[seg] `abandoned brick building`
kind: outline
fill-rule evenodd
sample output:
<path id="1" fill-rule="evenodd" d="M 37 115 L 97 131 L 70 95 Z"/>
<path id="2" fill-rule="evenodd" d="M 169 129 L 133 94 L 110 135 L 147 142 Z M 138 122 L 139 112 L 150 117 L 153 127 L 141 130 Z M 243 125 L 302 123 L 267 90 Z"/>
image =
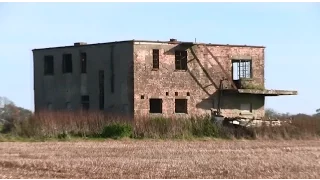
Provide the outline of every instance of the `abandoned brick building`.
<path id="1" fill-rule="evenodd" d="M 209 114 L 213 111 L 218 111 L 225 116 L 237 116 L 242 113 L 250 113 L 256 117 L 264 117 L 264 105 L 266 96 L 290 95 L 296 95 L 297 91 L 273 90 L 266 90 L 264 86 L 264 63 L 265 59 L 264 52 L 265 47 L 261 46 L 217 44 L 206 44 L 190 42 L 181 42 L 171 38 L 170 41 L 155 41 L 135 40 L 94 44 L 76 43 L 72 46 L 37 49 L 33 49 L 34 67 L 34 90 L 35 112 L 45 109 L 58 110 L 100 110 L 128 115 L 134 117 L 142 115 L 183 116 L 189 116 Z"/>

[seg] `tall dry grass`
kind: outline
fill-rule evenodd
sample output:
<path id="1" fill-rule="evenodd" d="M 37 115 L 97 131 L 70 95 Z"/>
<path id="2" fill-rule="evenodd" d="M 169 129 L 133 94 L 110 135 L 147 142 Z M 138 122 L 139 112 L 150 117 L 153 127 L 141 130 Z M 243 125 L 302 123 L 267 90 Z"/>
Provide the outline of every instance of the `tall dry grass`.
<path id="1" fill-rule="evenodd" d="M 140 117 L 133 120 L 128 117 L 124 116 L 99 112 L 61 112 L 54 112 L 44 111 L 34 115 L 27 120 L 19 122 L 15 124 L 15 134 L 28 137 L 57 137 L 62 134 L 70 134 L 68 135 L 87 137 L 89 136 L 94 137 L 99 137 L 106 126 L 114 123 L 130 125 L 133 130 L 132 137 L 139 138 L 179 138 L 202 137 L 208 136 L 211 137 L 218 137 L 219 129 L 211 121 L 210 116 L 195 117 L 187 119 L 181 118 L 160 118 Z"/>
<path id="2" fill-rule="evenodd" d="M 282 122 L 282 126 L 276 127 L 272 127 L 264 126 L 257 128 L 253 129 L 256 138 L 261 139 L 303 139 L 318 138 L 320 135 L 320 116 L 299 115 L 298 113 L 298 115 L 294 115 L 289 117 L 281 117 L 278 119 Z"/>
<path id="3" fill-rule="evenodd" d="M 212 123 L 210 116 L 196 116 L 198 117 L 184 118 L 168 118 L 156 117 L 158 118 L 141 117 L 134 120 L 134 126 L 135 130 L 133 135 L 138 138 L 179 138 L 202 137 L 219 137 L 219 129 L 216 125 Z"/>
<path id="4" fill-rule="evenodd" d="M 100 135 L 104 127 L 111 124 L 116 122 L 121 123 L 131 124 L 132 123 L 128 117 L 111 114 L 100 112 L 88 112 L 80 111 L 76 112 L 64 111 L 54 112 L 46 111 L 42 111 L 32 116 L 27 120 L 16 124 L 16 134 L 29 137 L 35 136 L 48 137 L 56 137 L 62 134 L 66 133 L 71 135 L 80 136 L 84 137 L 91 136 L 95 137 Z"/>
<path id="5" fill-rule="evenodd" d="M 214 124 L 209 116 L 199 116 L 186 119 L 182 118 L 151 118 L 146 116 L 133 119 L 128 117 L 114 114 L 110 114 L 99 112 L 75 112 L 65 111 L 55 112 L 43 111 L 34 115 L 27 120 L 15 123 L 14 133 L 19 136 L 32 137 L 57 137 L 62 134 L 66 134 L 74 136 L 89 137 L 99 137 L 106 126 L 114 123 L 130 125 L 133 130 L 132 137 L 137 138 L 181 138 L 204 137 L 233 138 L 262 139 L 298 139 L 315 137 L 320 136 L 320 118 L 315 116 L 305 117 L 294 117 L 290 124 L 288 123 L 280 127 L 271 127 L 263 126 L 259 128 L 250 129 L 239 127 L 221 127 Z"/>

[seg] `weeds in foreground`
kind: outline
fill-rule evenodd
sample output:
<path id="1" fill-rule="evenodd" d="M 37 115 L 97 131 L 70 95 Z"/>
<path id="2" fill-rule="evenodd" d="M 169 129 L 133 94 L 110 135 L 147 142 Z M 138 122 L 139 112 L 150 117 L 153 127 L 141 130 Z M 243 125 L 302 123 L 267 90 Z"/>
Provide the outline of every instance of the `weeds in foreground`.
<path id="1" fill-rule="evenodd" d="M 23 121 L 12 121 L 12 123 L 4 126 L 9 126 L 1 129 L 6 129 L 6 133 L 21 138 L 26 138 L 47 139 L 54 138 L 62 140 L 67 140 L 72 137 L 91 138 L 121 138 L 125 137 L 136 138 L 159 138 L 163 139 L 170 138 L 180 138 L 184 139 L 195 138 L 201 138 L 205 137 L 231 139 L 236 138 L 257 139 L 300 139 L 311 138 L 320 136 L 320 119 L 315 117 L 307 119 L 298 119 L 292 120 L 292 123 L 279 127 L 267 127 L 263 126 L 259 128 L 251 129 L 236 127 L 221 127 L 212 122 L 210 116 L 203 116 L 188 118 L 159 118 L 142 117 L 131 120 L 127 117 L 101 113 L 102 112 L 41 112 Z"/>

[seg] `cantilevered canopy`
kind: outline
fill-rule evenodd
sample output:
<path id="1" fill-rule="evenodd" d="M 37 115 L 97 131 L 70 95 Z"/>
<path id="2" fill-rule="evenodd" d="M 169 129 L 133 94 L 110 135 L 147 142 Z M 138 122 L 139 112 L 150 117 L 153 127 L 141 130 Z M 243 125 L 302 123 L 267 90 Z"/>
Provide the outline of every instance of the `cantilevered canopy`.
<path id="1" fill-rule="evenodd" d="M 253 89 L 225 89 L 222 91 L 230 93 L 247 94 L 254 94 L 268 96 L 272 96 L 289 95 L 297 95 L 298 93 L 297 91 L 285 90 L 271 90 L 263 89 L 265 90 Z"/>

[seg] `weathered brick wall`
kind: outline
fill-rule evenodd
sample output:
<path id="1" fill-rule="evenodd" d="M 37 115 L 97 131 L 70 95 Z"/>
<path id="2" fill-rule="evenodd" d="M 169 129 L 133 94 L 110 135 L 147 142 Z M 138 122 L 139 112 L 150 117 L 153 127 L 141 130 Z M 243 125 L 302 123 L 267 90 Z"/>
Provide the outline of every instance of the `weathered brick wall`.
<path id="1" fill-rule="evenodd" d="M 160 43 L 140 43 L 136 42 L 134 46 L 134 112 L 136 116 L 149 114 L 149 98 L 163 98 L 163 115 L 168 116 L 177 116 L 174 112 L 174 102 L 175 98 L 188 98 L 188 114 L 178 116 L 200 115 L 206 113 L 210 113 L 210 108 L 217 108 L 217 90 L 221 78 L 226 76 L 216 61 L 206 51 L 202 45 L 197 45 L 190 47 L 185 47 L 174 44 Z M 252 59 L 253 79 L 256 84 L 264 85 L 264 48 L 244 47 L 218 46 L 207 46 L 228 73 L 231 79 L 232 65 L 231 61 L 232 57 L 241 57 L 250 56 Z M 239 106 L 242 101 L 248 101 L 253 103 L 253 113 L 257 116 L 262 116 L 264 113 L 264 96 L 250 96 L 224 97 L 221 103 L 222 107 L 222 112 L 228 115 L 236 115 L 239 111 Z M 175 71 L 175 58 L 174 51 L 187 48 L 188 56 L 188 71 Z M 152 49 L 160 49 L 160 66 L 159 70 L 152 70 Z M 188 91 L 191 96 L 186 96 Z M 175 92 L 178 92 L 178 96 L 175 96 Z M 165 92 L 169 93 L 168 97 Z M 140 98 L 144 95 L 144 99 Z"/>
<path id="2" fill-rule="evenodd" d="M 265 98 L 262 96 L 257 95 L 241 94 L 237 94 L 239 95 L 234 95 L 224 96 L 221 102 L 221 111 L 224 116 L 231 117 L 238 116 L 240 113 L 241 112 L 239 108 L 240 104 L 252 103 L 252 113 L 253 113 L 255 117 L 263 117 L 264 115 L 264 106 Z"/>

